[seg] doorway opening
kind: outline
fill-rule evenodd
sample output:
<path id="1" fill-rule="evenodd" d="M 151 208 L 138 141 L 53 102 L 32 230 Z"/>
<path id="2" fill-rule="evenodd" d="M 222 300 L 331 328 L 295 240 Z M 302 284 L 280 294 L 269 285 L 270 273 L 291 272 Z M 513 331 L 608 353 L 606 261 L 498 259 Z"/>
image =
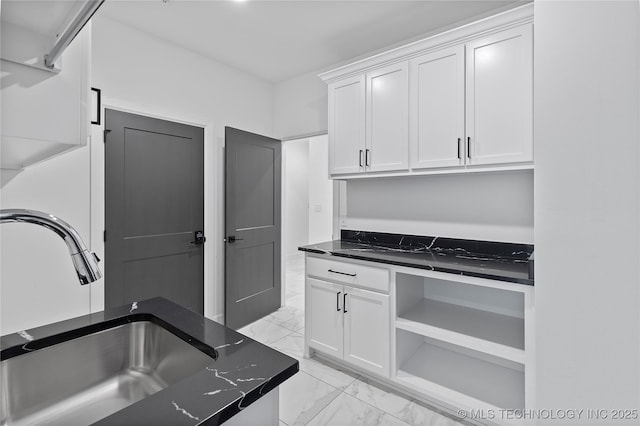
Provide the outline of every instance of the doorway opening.
<path id="1" fill-rule="evenodd" d="M 282 168 L 283 196 L 282 210 L 283 272 L 283 281 L 282 304 L 304 310 L 304 255 L 297 247 L 335 239 L 334 220 L 335 215 L 334 194 L 337 183 L 328 178 L 328 138 L 327 134 L 291 140 L 283 142 L 283 164 Z"/>

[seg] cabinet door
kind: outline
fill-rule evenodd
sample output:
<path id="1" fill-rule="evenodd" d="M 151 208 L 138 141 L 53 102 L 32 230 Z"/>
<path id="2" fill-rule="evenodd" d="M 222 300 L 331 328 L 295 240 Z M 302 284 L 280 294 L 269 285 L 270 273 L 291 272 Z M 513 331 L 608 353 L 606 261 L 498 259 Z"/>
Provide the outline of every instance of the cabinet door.
<path id="1" fill-rule="evenodd" d="M 328 112 L 329 140 L 329 171 L 331 175 L 364 172 L 365 128 L 365 79 L 363 75 L 328 84 L 328 96 L 329 108 Z"/>
<path id="2" fill-rule="evenodd" d="M 454 46 L 410 60 L 410 109 L 411 147 L 410 164 L 412 169 L 456 166 L 464 164 L 464 92 L 464 46 Z"/>
<path id="3" fill-rule="evenodd" d="M 386 67 L 367 74 L 367 128 L 366 141 L 367 149 L 365 161 L 367 170 L 372 172 L 387 171 L 408 170 L 408 63 L 404 62 Z"/>
<path id="4" fill-rule="evenodd" d="M 384 376 L 388 376 L 390 367 L 390 323 L 389 296 L 365 290 L 345 286 L 343 291 L 347 294 L 344 308 L 345 312 L 344 337 L 344 360 L 360 367 Z"/>
<path id="5" fill-rule="evenodd" d="M 306 295 L 305 316 L 308 345 L 324 353 L 340 358 L 342 358 L 343 350 L 343 286 L 318 280 L 307 278 L 306 283 Z"/>
<path id="6" fill-rule="evenodd" d="M 520 27 L 501 32 L 467 44 L 467 121 L 466 126 L 469 150 L 467 160 L 469 164 L 492 164 L 533 161 L 532 102 L 533 81 L 532 76 L 532 24 Z"/>

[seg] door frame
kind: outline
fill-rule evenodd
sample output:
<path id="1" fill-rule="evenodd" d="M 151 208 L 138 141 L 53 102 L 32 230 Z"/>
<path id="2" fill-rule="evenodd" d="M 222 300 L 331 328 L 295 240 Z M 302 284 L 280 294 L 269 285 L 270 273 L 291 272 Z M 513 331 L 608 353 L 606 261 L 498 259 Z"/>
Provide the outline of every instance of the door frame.
<path id="1" fill-rule="evenodd" d="M 224 244 L 221 236 L 224 230 L 219 225 L 224 225 L 223 217 L 224 200 L 220 198 L 221 185 L 224 171 L 223 145 L 224 137 L 216 134 L 216 128 L 213 123 L 205 117 L 187 114 L 183 116 L 164 109 L 151 106 L 144 106 L 118 99 L 103 97 L 100 113 L 104 115 L 104 109 L 110 109 L 204 128 L 204 230 L 208 241 L 204 246 L 204 312 L 206 317 L 218 322 L 223 323 L 223 308 L 219 309 L 219 304 L 224 302 L 223 295 L 224 287 L 216 288 L 215 282 L 223 282 L 224 267 L 219 263 L 224 261 Z M 103 232 L 105 228 L 105 188 L 104 119 L 101 124 L 92 126 L 89 143 L 90 167 L 90 181 L 87 189 L 90 195 L 90 247 L 102 260 L 104 257 L 104 247 Z M 104 310 L 104 278 L 90 286 L 90 313 Z M 103 274 L 108 273 L 103 269 Z"/>
<path id="2" fill-rule="evenodd" d="M 322 131 L 316 133 L 306 134 L 302 136 L 294 136 L 281 139 L 282 144 L 281 189 L 281 219 L 282 223 L 281 230 L 281 296 L 281 306 L 286 306 L 286 295 L 287 289 L 286 282 L 287 252 L 286 254 L 287 228 L 286 223 L 288 223 L 286 215 L 287 211 L 286 206 L 286 191 L 287 177 L 286 173 L 287 151 L 285 148 L 286 143 L 295 141 L 308 140 L 318 136 L 328 136 L 328 132 Z M 346 181 L 342 180 L 333 179 L 333 197 L 332 210 L 333 224 L 332 239 L 340 239 L 341 219 L 342 211 L 340 208 L 341 200 L 346 200 Z M 329 164 L 327 164 L 327 176 L 329 176 Z M 346 203 L 342 202 L 343 208 L 346 209 Z"/>

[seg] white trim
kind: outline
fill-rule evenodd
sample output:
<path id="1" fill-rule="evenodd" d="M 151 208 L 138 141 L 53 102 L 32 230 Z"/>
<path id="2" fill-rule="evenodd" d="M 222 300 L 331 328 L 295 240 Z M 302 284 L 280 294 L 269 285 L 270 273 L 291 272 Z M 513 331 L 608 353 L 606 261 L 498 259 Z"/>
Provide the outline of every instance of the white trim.
<path id="1" fill-rule="evenodd" d="M 407 60 L 430 51 L 458 44 L 527 23 L 533 22 L 533 2 L 487 18 L 486 18 L 401 46 L 324 72 L 317 75 L 328 84 L 336 80 L 353 76 L 380 67 L 386 66 L 396 62 Z"/>
<path id="2" fill-rule="evenodd" d="M 286 206 L 286 171 L 287 169 L 286 164 L 287 159 L 285 145 L 286 141 L 282 140 L 281 143 L 281 196 L 280 216 L 281 236 L 280 234 L 281 242 L 281 288 L 281 306 L 285 306 L 286 302 L 286 287 L 287 249 L 286 245 L 288 228 L 285 224 L 287 223 Z"/>
<path id="3" fill-rule="evenodd" d="M 464 174 L 469 173 L 480 173 L 505 172 L 527 170 L 534 170 L 534 165 L 530 163 L 523 163 L 521 164 L 496 165 L 486 166 L 479 165 L 459 166 L 455 166 L 446 168 L 422 169 L 416 169 L 408 171 L 396 172 L 375 172 L 344 174 L 333 174 L 332 179 L 357 179 L 381 177 L 396 177 L 411 176 L 436 175 Z"/>
<path id="4" fill-rule="evenodd" d="M 215 320 L 222 316 L 222 312 L 216 312 L 216 307 L 218 300 L 218 293 L 223 294 L 222 290 L 216 288 L 219 272 L 216 265 L 223 253 L 224 248 L 220 234 L 220 224 L 222 219 L 217 208 L 219 175 L 221 171 L 216 172 L 218 144 L 224 139 L 216 138 L 214 123 L 204 116 L 178 116 L 167 114 L 162 110 L 152 106 L 136 104 L 125 100 L 103 97 L 101 109 L 102 118 L 100 127 L 93 126 L 99 133 L 99 137 L 92 129 L 91 148 L 91 241 L 92 250 L 104 255 L 104 244 L 102 233 L 105 228 L 104 219 L 104 127 L 105 123 L 104 116 L 105 109 L 109 109 L 151 117 L 204 128 L 204 228 L 207 239 L 204 248 L 204 312 L 206 317 Z M 104 310 L 104 285 L 91 285 L 91 313 Z"/>

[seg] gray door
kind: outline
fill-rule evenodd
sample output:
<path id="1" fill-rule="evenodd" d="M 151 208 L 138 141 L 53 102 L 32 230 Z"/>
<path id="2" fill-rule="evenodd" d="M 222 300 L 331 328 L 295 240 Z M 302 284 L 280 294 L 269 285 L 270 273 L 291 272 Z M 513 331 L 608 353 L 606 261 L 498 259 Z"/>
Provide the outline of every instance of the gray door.
<path id="1" fill-rule="evenodd" d="M 204 132 L 202 128 L 106 109 L 105 123 L 105 307 L 112 307 L 152 297 L 162 296 L 199 313 L 204 312 L 203 263 L 204 243 L 196 238 L 196 233 L 204 231 Z"/>
<path id="2" fill-rule="evenodd" d="M 281 219 L 281 141 L 232 128 L 225 127 L 226 197 L 226 210 L 225 214 L 226 242 L 225 323 L 228 327 L 236 329 L 248 324 L 278 309 L 281 301 L 281 252 Z"/>

